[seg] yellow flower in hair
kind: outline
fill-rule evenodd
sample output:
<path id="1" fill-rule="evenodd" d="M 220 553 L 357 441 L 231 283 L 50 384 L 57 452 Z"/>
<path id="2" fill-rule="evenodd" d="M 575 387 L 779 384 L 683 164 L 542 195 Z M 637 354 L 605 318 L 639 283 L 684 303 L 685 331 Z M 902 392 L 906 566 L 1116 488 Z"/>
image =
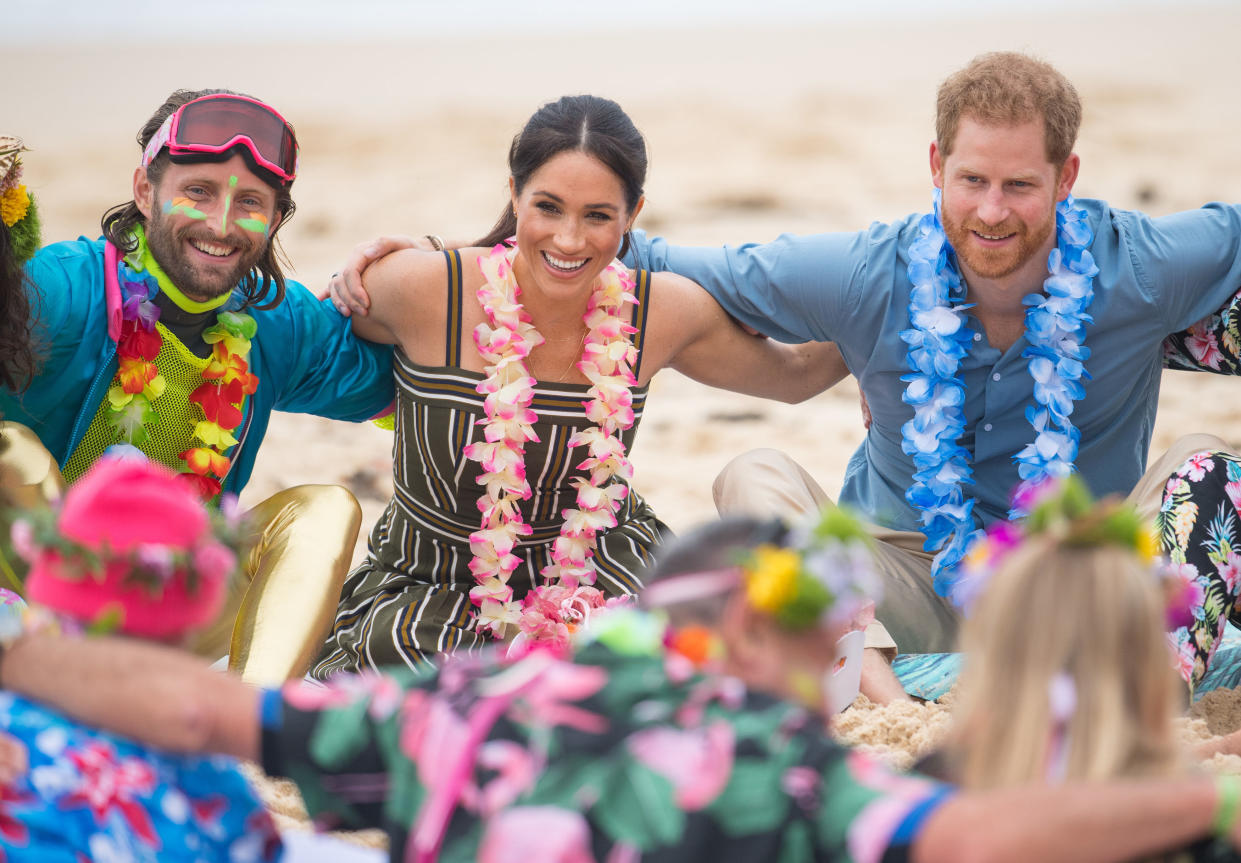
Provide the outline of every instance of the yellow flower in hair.
<path id="1" fill-rule="evenodd" d="M 1161 541 L 1158 533 L 1152 526 L 1145 526 L 1139 533 L 1137 547 L 1137 552 L 1144 563 L 1152 563 L 1159 555 L 1161 548 Z"/>
<path id="2" fill-rule="evenodd" d="M 27 192 L 25 184 L 11 188 L 0 195 L 0 219 L 6 227 L 12 228 L 15 224 L 26 216 L 30 202 L 30 198 Z"/>
<path id="3" fill-rule="evenodd" d="M 793 598 L 801 565 L 801 555 L 795 550 L 766 545 L 755 548 L 752 559 L 746 565 L 746 587 L 748 600 L 752 606 L 769 614 L 776 614 Z"/>

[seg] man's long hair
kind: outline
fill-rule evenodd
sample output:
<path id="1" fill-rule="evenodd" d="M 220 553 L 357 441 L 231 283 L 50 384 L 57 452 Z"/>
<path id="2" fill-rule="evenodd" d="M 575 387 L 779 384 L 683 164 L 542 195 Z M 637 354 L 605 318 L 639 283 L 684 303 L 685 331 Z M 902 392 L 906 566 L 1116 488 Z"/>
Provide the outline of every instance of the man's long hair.
<path id="1" fill-rule="evenodd" d="M 296 207 L 291 196 L 291 183 L 282 185 L 261 168 L 251 164 L 256 174 L 269 183 L 276 192 L 276 211 L 280 218 L 269 234 L 266 247 L 255 269 L 245 275 L 233 292 L 243 298 L 242 308 L 268 309 L 279 305 L 284 296 L 286 280 L 280 265 L 288 266 L 288 260 L 277 240 L 277 233 L 293 216 Z M 102 234 L 125 255 L 137 249 L 137 241 L 132 234 L 134 227 L 145 224 L 145 218 L 133 200 L 108 209 L 102 219 Z M 169 115 L 183 105 L 203 96 L 215 94 L 245 95 L 222 89 L 178 90 L 172 93 L 165 102 L 140 128 L 137 138 L 141 153 Z M 147 168 L 147 174 L 153 186 L 157 188 L 170 161 L 169 153 L 163 149 Z M 240 148 L 244 158 L 249 156 L 248 150 Z M 275 287 L 268 302 L 259 304 L 266 298 Z"/>

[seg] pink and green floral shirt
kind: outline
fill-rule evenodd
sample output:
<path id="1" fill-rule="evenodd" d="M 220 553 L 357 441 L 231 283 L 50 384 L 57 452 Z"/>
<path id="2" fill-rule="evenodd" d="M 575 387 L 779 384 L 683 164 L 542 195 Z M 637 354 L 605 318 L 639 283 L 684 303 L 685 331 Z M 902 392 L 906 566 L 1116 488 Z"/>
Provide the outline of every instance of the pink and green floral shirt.
<path id="1" fill-rule="evenodd" d="M 457 657 L 428 672 L 340 677 L 326 688 L 297 684 L 269 693 L 265 703 L 264 768 L 297 781 L 316 820 L 325 828 L 381 826 L 390 834 L 392 860 L 481 861 L 485 863 L 675 861 L 904 861 L 924 819 L 947 797 L 948 787 L 923 779 L 893 774 L 860 754 L 840 748 L 825 736 L 822 716 L 747 689 L 735 679 L 698 675 L 676 658 L 595 641 L 569 661 L 539 652 L 507 666 L 490 657 Z"/>

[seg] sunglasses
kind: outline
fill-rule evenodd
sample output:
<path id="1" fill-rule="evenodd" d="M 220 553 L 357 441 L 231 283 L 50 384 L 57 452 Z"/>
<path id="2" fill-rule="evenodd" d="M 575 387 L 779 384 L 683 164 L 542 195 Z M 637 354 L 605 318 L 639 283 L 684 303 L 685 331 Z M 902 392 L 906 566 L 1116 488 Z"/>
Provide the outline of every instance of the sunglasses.
<path id="1" fill-rule="evenodd" d="M 298 147 L 293 130 L 280 114 L 267 105 L 249 97 L 231 94 L 211 94 L 185 103 L 168 117 L 144 149 L 141 166 L 147 168 L 165 146 L 173 157 L 222 155 L 235 146 L 244 146 L 258 166 L 274 175 L 284 184 L 292 182 L 297 173 Z"/>

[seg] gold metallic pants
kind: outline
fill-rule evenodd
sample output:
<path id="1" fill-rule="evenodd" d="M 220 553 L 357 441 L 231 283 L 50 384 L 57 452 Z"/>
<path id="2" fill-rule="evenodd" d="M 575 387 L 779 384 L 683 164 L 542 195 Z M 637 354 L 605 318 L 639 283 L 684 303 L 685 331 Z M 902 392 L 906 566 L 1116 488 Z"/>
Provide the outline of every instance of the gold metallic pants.
<path id="1" fill-rule="evenodd" d="M 229 668 L 240 673 L 247 682 L 269 686 L 304 674 L 322 642 L 331 623 L 361 524 L 361 509 L 352 494 L 341 486 L 307 485 L 283 490 L 261 502 L 246 514 L 249 527 L 241 575 L 234 583 L 224 609 L 214 623 L 193 638 L 190 649 L 209 658 L 229 654 Z M 29 429 L 14 423 L 0 422 L 0 434 L 7 445 L 0 452 L 0 485 L 17 507 L 38 505 L 59 496 L 64 484 L 54 459 Z"/>

